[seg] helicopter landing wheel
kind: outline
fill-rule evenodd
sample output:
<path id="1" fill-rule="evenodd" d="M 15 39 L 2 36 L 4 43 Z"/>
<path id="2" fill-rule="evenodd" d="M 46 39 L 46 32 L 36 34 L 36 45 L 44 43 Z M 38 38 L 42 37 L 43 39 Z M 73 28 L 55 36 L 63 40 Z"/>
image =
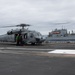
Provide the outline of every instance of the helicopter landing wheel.
<path id="1" fill-rule="evenodd" d="M 31 43 L 31 45 L 35 45 L 35 43 Z"/>

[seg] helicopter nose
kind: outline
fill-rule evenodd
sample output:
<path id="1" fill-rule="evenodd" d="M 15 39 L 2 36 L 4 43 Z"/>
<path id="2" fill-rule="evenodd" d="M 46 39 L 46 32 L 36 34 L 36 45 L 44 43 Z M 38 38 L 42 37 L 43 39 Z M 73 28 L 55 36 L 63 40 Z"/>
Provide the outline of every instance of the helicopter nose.
<path id="1" fill-rule="evenodd" d="M 36 38 L 36 41 L 40 43 L 44 42 L 46 40 L 42 38 Z"/>

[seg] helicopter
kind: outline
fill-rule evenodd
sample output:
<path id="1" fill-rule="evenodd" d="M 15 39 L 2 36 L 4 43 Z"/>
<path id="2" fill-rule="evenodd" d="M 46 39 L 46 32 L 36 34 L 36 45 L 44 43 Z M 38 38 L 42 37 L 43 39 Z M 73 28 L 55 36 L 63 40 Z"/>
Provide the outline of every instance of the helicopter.
<path id="1" fill-rule="evenodd" d="M 22 37 L 24 44 L 30 44 L 35 45 L 36 44 L 40 44 L 46 40 L 44 39 L 42 34 L 39 32 L 32 30 L 34 31 L 26 29 L 25 27 L 31 26 L 28 24 L 18 24 L 20 25 L 10 26 L 5 26 L 1 28 L 12 27 L 22 27 L 19 29 L 13 29 L 15 30 L 12 29 L 8 31 L 7 32 L 6 34 L 2 35 L 0 35 L 0 41 L 3 42 L 16 42 L 16 38 L 17 34 L 21 34 L 22 36 Z"/>

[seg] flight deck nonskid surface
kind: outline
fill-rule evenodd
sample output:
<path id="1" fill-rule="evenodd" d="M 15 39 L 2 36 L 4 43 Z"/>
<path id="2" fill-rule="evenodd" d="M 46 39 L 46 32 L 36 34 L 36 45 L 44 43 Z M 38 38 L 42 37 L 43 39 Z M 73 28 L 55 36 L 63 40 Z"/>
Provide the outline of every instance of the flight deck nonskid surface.
<path id="1" fill-rule="evenodd" d="M 75 51 L 73 50 L 75 50 L 73 46 L 75 46 L 75 44 L 66 44 L 66 46 L 63 44 L 48 44 L 44 45 L 46 44 L 35 46 L 37 45 L 33 46 L 29 45 L 22 46 L 18 46 L 11 44 L 2 43 L 1 45 L 0 43 L 0 75 L 75 75 L 75 54 L 65 54 L 55 53 L 57 54 L 53 53 L 49 53 L 47 52 L 52 52 L 56 50 L 68 50 L 66 51 L 71 50 Z M 63 46 L 64 48 L 65 49 L 61 49 L 60 46 Z M 71 49 L 68 48 L 70 47 Z"/>
<path id="2" fill-rule="evenodd" d="M 31 55 L 35 55 L 42 56 L 55 57 L 75 57 L 75 53 L 74 55 L 75 52 L 75 48 L 74 50 L 75 45 L 74 47 L 75 44 L 73 43 L 49 43 L 38 45 L 26 45 L 20 46 L 16 46 L 16 44 L 12 43 L 1 43 L 0 48 L 0 53 L 14 54 L 21 54 L 26 55 L 24 54 Z M 60 48 L 64 47 L 63 48 L 63 49 Z M 70 46 L 71 49 L 69 49 Z M 66 51 L 68 52 L 65 52 Z"/>

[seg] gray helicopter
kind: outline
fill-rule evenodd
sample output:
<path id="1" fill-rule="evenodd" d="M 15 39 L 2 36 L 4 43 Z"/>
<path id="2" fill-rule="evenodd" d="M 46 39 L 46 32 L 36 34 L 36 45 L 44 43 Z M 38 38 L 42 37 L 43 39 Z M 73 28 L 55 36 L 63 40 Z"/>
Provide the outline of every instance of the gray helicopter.
<path id="1" fill-rule="evenodd" d="M 37 44 L 42 44 L 40 43 L 44 42 L 45 39 L 44 39 L 42 34 L 40 32 L 34 31 L 29 30 L 24 27 L 31 26 L 28 24 L 19 24 L 21 25 L 9 26 L 5 26 L 2 28 L 6 27 L 4 28 L 9 27 L 23 27 L 21 29 L 17 29 L 13 30 L 14 29 L 7 31 L 7 33 L 3 35 L 0 35 L 0 41 L 3 42 L 16 42 L 16 38 L 17 34 L 21 34 L 23 39 L 24 44 L 34 44 L 32 45 Z"/>

